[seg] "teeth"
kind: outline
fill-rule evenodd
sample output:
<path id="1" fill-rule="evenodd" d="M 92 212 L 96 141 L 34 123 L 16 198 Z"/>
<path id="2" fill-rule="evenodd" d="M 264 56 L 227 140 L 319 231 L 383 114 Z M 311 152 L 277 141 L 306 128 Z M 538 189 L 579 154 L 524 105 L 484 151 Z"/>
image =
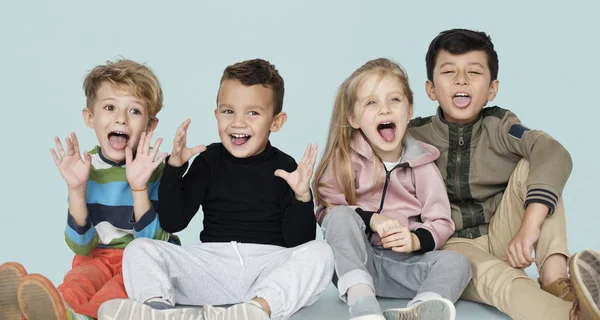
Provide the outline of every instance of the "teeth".
<path id="1" fill-rule="evenodd" d="M 234 138 L 248 138 L 251 136 L 244 134 L 232 134 L 230 135 Z"/>
<path id="2" fill-rule="evenodd" d="M 455 97 L 469 97 L 469 95 L 465 93 L 459 93 L 455 94 Z"/>
<path id="3" fill-rule="evenodd" d="M 392 124 L 392 122 L 388 122 L 390 121 L 386 122 L 382 122 L 381 125 L 385 125 Z"/>

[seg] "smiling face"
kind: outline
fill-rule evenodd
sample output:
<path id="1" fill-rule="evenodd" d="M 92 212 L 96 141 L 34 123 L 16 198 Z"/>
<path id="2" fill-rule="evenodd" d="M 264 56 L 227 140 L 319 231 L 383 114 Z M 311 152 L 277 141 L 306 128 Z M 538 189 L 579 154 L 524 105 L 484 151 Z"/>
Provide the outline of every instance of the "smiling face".
<path id="1" fill-rule="evenodd" d="M 431 100 L 437 100 L 447 121 L 458 124 L 466 124 L 475 120 L 488 101 L 492 101 L 497 93 L 499 84 L 498 80 L 491 81 L 486 52 L 477 50 L 461 54 L 452 54 L 446 51 L 439 51 L 433 72 L 433 81 L 426 81 L 426 91 Z"/>
<path id="2" fill-rule="evenodd" d="M 83 113 L 84 120 L 87 126 L 94 129 L 104 157 L 114 162 L 118 163 L 125 160 L 125 149 L 128 145 L 135 152 L 137 148 L 140 137 L 143 132 L 150 132 L 156 125 L 159 119 L 150 120 L 144 102 L 126 92 L 115 89 L 110 82 L 103 82 L 98 89 L 96 93 L 96 97 L 92 105 L 84 108 Z"/>
<path id="3" fill-rule="evenodd" d="M 220 139 L 227 151 L 237 158 L 245 158 L 260 154 L 265 150 L 271 132 L 277 132 L 288 118 L 284 112 L 274 115 L 273 97 L 271 88 L 260 85 L 245 86 L 238 80 L 229 79 L 223 81 L 220 87 L 217 100 L 217 107 L 215 111 Z"/>
<path id="4" fill-rule="evenodd" d="M 382 77 L 376 73 L 367 77 L 357 89 L 356 100 L 352 112 L 348 120 L 352 127 L 361 130 L 368 140 L 375 153 L 384 161 L 393 162 L 399 160 L 402 152 L 402 142 L 408 122 L 412 116 L 412 106 L 407 99 L 404 86 L 397 76 L 386 74 Z"/>

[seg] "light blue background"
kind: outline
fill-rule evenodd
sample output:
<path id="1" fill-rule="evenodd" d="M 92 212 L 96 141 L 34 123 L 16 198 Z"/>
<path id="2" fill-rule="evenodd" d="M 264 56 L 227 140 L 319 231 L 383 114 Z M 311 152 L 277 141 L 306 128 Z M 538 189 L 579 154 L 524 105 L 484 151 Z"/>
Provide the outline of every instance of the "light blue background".
<path id="1" fill-rule="evenodd" d="M 29 271 L 43 273 L 57 285 L 70 267 L 72 254 L 65 244 L 63 234 L 66 218 L 66 187 L 49 154 L 55 134 L 64 139 L 71 131 L 77 131 L 82 148 L 91 149 L 96 142 L 93 131 L 85 127 L 81 115 L 85 100 L 81 87 L 85 73 L 96 65 L 121 56 L 149 64 L 163 84 L 165 101 L 156 135 L 164 137 L 163 151 L 170 151 L 174 131 L 185 118 L 192 118 L 188 141 L 193 144 L 208 143 L 218 140 L 213 110 L 220 77 L 224 67 L 234 62 L 257 57 L 268 59 L 277 66 L 286 82 L 284 110 L 290 115 L 283 129 L 271 137 L 273 143 L 299 160 L 307 143 L 317 142 L 324 148 L 331 108 L 337 87 L 351 72 L 369 59 L 381 56 L 396 59 L 407 69 L 415 96 L 415 116 L 431 115 L 437 106 L 424 95 L 425 53 L 430 42 L 441 30 L 458 27 L 483 30 L 491 34 L 500 58 L 500 92 L 494 103 L 514 111 L 528 127 L 546 130 L 570 150 L 575 166 L 564 193 L 567 211 L 569 248 L 574 252 L 586 248 L 600 250 L 598 200 L 600 196 L 598 154 L 598 87 L 600 38 L 599 1 L 450 1 L 169 1 L 1 1 L 0 6 L 0 101 L 2 108 L 0 131 L 2 177 L 0 223 L 0 263 L 11 260 L 21 261 Z M 345 319 L 347 310 L 331 290 L 316 306 L 301 312 L 296 318 Z M 181 236 L 185 244 L 196 243 L 202 222 L 199 216 Z M 459 302 L 460 318 L 482 318 L 474 310 L 485 310 L 478 306 Z"/>

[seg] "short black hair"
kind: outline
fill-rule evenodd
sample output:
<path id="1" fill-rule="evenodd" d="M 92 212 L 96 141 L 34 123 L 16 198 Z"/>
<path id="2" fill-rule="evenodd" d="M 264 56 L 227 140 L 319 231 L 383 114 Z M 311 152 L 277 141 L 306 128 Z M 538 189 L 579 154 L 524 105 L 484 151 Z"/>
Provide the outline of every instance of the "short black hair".
<path id="1" fill-rule="evenodd" d="M 497 79 L 499 65 L 498 56 L 495 50 L 490 36 L 483 32 L 465 29 L 451 29 L 439 33 L 431 42 L 426 55 L 426 67 L 428 80 L 433 81 L 433 73 L 436 63 L 437 57 L 440 51 L 446 51 L 452 54 L 462 54 L 480 50 L 486 52 L 488 65 L 491 75 L 491 82 Z"/>
<path id="2" fill-rule="evenodd" d="M 268 61 L 257 58 L 236 63 L 229 66 L 224 70 L 221 80 L 221 83 L 226 80 L 238 80 L 245 86 L 262 85 L 271 89 L 273 96 L 274 115 L 276 115 L 282 111 L 284 95 L 284 81 L 275 66 Z"/>

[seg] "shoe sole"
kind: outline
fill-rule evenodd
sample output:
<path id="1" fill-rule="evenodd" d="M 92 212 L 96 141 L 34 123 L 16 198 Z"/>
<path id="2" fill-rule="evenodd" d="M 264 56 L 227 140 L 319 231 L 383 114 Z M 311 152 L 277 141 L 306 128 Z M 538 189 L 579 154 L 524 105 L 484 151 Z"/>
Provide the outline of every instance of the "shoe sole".
<path id="1" fill-rule="evenodd" d="M 600 256 L 589 250 L 584 250 L 572 256 L 569 262 L 569 268 L 575 294 L 582 310 L 585 310 L 585 313 L 593 315 L 593 319 L 600 319 Z"/>
<path id="2" fill-rule="evenodd" d="M 181 320 L 202 320 L 201 311 L 202 310 L 189 308 L 183 309 L 156 310 L 146 305 L 133 300 L 123 299 L 116 299 L 105 302 L 101 305 L 98 311 L 98 320 Z"/>
<path id="3" fill-rule="evenodd" d="M 24 319 L 19 306 L 18 298 L 18 289 L 19 283 L 23 277 L 27 275 L 25 268 L 21 264 L 14 262 L 8 262 L 0 265 L 0 319 L 5 320 L 20 320 Z"/>
<path id="4" fill-rule="evenodd" d="M 23 277 L 18 288 L 18 300 L 22 314 L 29 320 L 60 320 L 67 319 L 64 303 L 59 293 L 50 280 L 39 274 L 33 274 Z"/>
<path id="5" fill-rule="evenodd" d="M 395 309 L 389 309 L 383 312 L 385 319 L 387 320 L 455 320 L 456 312 L 454 305 L 449 300 L 443 299 L 433 299 L 431 300 L 426 300 L 416 305 L 407 308 Z"/>

